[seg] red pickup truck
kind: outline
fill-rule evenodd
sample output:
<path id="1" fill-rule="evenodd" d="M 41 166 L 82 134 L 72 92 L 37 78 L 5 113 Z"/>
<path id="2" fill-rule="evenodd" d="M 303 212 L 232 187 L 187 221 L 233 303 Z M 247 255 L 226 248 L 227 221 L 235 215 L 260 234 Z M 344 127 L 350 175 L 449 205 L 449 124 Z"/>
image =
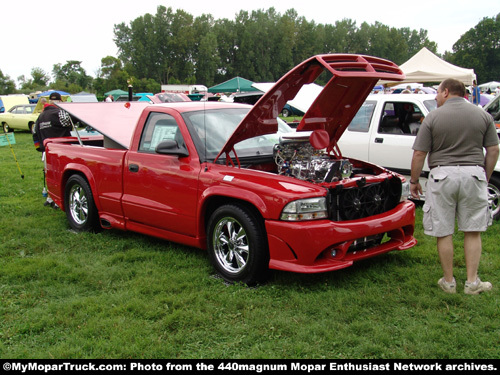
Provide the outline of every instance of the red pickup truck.
<path id="1" fill-rule="evenodd" d="M 63 103 L 60 107 L 99 132 L 99 136 L 81 136 L 46 140 L 46 175 L 49 194 L 65 213 L 73 230 L 84 231 L 111 228 L 134 231 L 207 250 L 215 269 L 227 280 L 253 284 L 266 278 L 270 269 L 307 273 L 327 272 L 350 266 L 356 261 L 395 250 L 406 250 L 417 244 L 414 236 L 415 206 L 408 198 L 409 185 L 402 176 L 378 166 L 342 156 L 337 141 L 379 79 L 402 80 L 405 74 L 392 62 L 374 57 L 344 54 L 313 56 L 283 76 L 254 106 L 233 103 L 195 102 L 152 104 L 142 102 L 122 103 Z M 295 132 L 277 117 L 284 105 L 296 95 L 302 86 L 313 82 L 321 75 L 326 84 L 302 120 Z"/>

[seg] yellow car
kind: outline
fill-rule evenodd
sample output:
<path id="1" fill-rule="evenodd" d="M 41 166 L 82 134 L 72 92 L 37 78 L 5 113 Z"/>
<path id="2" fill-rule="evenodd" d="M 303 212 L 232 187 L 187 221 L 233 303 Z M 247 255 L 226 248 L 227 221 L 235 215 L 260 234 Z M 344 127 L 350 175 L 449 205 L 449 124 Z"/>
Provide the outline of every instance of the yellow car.
<path id="1" fill-rule="evenodd" d="M 6 112 L 0 114 L 0 123 L 5 133 L 13 131 L 15 129 L 23 130 L 27 130 L 31 131 L 40 113 L 35 113 L 34 111 L 36 104 L 22 104 L 20 105 L 16 105 L 14 106 Z"/>

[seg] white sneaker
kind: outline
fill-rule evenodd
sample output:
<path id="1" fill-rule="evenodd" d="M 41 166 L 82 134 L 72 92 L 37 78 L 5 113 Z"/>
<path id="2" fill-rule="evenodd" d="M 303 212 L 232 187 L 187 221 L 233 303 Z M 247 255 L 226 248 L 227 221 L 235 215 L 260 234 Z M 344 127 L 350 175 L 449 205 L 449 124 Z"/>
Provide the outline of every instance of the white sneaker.
<path id="1" fill-rule="evenodd" d="M 439 278 L 438 283 L 439 287 L 444 291 L 448 293 L 456 293 L 456 282 L 454 277 L 452 281 L 453 282 L 447 282 L 444 277 L 440 279 Z"/>
<path id="2" fill-rule="evenodd" d="M 492 284 L 489 282 L 482 282 L 478 277 L 475 282 L 469 283 L 471 282 L 465 282 L 464 293 L 467 294 L 476 295 L 484 291 L 488 291 L 492 289 Z"/>

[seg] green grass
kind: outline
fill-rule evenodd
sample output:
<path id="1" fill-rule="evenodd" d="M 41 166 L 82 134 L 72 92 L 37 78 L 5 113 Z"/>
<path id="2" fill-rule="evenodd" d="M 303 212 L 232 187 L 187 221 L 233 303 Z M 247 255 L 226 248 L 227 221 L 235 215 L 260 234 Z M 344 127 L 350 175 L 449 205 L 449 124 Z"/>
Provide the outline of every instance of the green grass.
<path id="1" fill-rule="evenodd" d="M 392 253 L 358 263 L 348 269 L 324 274 L 310 275 L 275 272 L 267 284 L 254 288 L 226 284 L 216 277 L 205 252 L 137 234 L 106 230 L 98 234 L 70 232 L 64 213 L 44 207 L 41 192 L 43 184 L 41 155 L 34 150 L 29 133 L 15 132 L 17 144 L 12 146 L 25 178 L 21 178 L 9 146 L 0 148 L 0 339 L 0 358 L 215 358 L 222 359 L 271 358 L 317 359 L 388 358 L 464 358 L 487 359 L 500 358 L 500 283 L 499 222 L 495 222 L 484 236 L 480 275 L 494 284 L 494 291 L 477 296 L 467 296 L 462 293 L 465 269 L 461 234 L 456 235 L 455 275 L 460 287 L 456 296 L 440 292 L 436 282 L 442 275 L 433 239 L 422 234 L 421 209 L 417 210 L 416 234 L 419 244 L 408 251 Z"/>

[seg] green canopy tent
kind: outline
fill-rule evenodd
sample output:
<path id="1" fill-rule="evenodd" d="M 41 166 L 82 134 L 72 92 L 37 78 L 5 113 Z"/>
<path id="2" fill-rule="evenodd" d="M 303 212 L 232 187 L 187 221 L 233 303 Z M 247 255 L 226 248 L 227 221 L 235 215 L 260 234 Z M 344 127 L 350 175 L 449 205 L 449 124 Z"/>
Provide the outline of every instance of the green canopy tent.
<path id="1" fill-rule="evenodd" d="M 243 92 L 260 91 L 252 86 L 253 82 L 244 78 L 236 77 L 217 85 L 213 86 L 208 89 L 208 92 L 213 93 L 220 93 L 239 92 Z"/>
<path id="2" fill-rule="evenodd" d="M 104 95 L 107 97 L 107 96 L 112 95 L 115 101 L 118 97 L 119 97 L 123 95 L 128 95 L 128 92 L 123 90 L 117 89 L 113 90 L 105 93 Z"/>

